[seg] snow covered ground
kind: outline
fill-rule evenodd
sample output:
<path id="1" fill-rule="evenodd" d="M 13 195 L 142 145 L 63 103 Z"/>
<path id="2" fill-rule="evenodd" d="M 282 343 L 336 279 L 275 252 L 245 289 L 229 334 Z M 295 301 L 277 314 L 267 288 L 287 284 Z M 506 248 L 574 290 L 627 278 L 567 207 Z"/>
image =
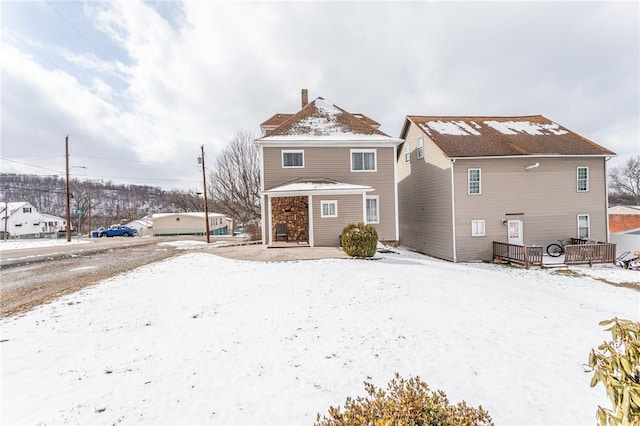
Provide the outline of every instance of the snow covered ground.
<path id="1" fill-rule="evenodd" d="M 91 243 L 91 240 L 87 239 L 80 239 L 75 237 L 69 242 L 67 242 L 66 238 L 56 239 L 20 239 L 0 240 L 0 251 L 33 248 L 46 247 L 63 246 L 71 244 L 84 244 Z"/>
<path id="2" fill-rule="evenodd" d="M 197 251 L 148 266 L 88 288 L 20 316 L 0 320 L 1 391 L 0 424 L 312 424 L 317 413 L 326 414 L 328 406 L 342 404 L 347 396 L 364 395 L 364 380 L 384 387 L 396 371 L 406 378 L 418 375 L 434 389 L 443 389 L 452 402 L 463 400 L 487 408 L 497 425 L 594 425 L 596 405 L 609 406 L 603 387 L 589 388 L 590 375 L 582 371 L 590 350 L 609 337 L 597 323 L 614 316 L 639 320 L 640 291 L 601 282 L 598 278 L 640 286 L 640 273 L 616 268 L 572 268 L 576 276 L 545 270 L 528 270 L 489 264 L 452 264 L 401 250 L 379 255 L 379 260 L 322 260 L 279 263 L 236 261 Z"/>

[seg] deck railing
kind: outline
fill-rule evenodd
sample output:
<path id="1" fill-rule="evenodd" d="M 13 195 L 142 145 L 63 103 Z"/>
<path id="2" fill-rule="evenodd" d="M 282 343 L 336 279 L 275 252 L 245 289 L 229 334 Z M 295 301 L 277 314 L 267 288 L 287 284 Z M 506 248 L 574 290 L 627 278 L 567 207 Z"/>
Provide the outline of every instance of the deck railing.
<path id="1" fill-rule="evenodd" d="M 543 260 L 543 247 L 535 245 L 518 245 L 493 241 L 493 257 L 497 260 L 503 260 L 512 263 L 522 265 L 527 269 L 531 266 L 542 266 Z"/>
<path id="2" fill-rule="evenodd" d="M 568 265 L 573 264 L 588 264 L 590 265 L 596 263 L 615 263 L 616 255 L 616 244 L 602 242 L 583 240 L 572 239 L 572 244 L 564 246 L 564 263 Z"/>
<path id="3" fill-rule="evenodd" d="M 608 243 L 572 238 L 570 244 L 564 246 L 564 265 L 604 263 L 615 263 L 616 255 L 616 244 Z M 494 260 L 502 260 L 510 263 L 522 265 L 527 269 L 531 266 L 543 266 L 543 255 L 544 247 L 535 245 L 518 245 L 493 241 L 493 256 Z"/>

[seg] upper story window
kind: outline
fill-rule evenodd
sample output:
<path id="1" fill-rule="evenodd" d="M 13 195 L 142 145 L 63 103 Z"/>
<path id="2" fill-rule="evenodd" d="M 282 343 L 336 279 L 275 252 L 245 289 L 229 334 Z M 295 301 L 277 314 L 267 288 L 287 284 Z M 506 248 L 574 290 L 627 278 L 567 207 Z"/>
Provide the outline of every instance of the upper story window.
<path id="1" fill-rule="evenodd" d="M 304 168 L 304 150 L 282 150 L 282 168 Z"/>
<path id="2" fill-rule="evenodd" d="M 376 171 L 377 167 L 376 162 L 376 150 L 371 149 L 369 150 L 351 150 L 351 171 Z"/>
<path id="3" fill-rule="evenodd" d="M 577 168 L 577 192 L 588 192 L 589 188 L 589 168 L 584 166 Z"/>
<path id="4" fill-rule="evenodd" d="M 321 203 L 321 217 L 323 218 L 338 217 L 337 210 L 337 201 L 335 200 L 322 200 Z"/>
<path id="5" fill-rule="evenodd" d="M 410 146 L 409 141 L 406 141 L 404 145 L 404 151 L 405 161 L 406 163 L 410 163 Z"/>
<path id="6" fill-rule="evenodd" d="M 23 207 L 23 213 L 31 213 L 31 207 Z"/>
<path id="7" fill-rule="evenodd" d="M 417 158 L 419 159 L 423 158 L 424 152 L 424 141 L 423 137 L 418 137 L 417 142 Z"/>
<path id="8" fill-rule="evenodd" d="M 468 169 L 468 195 L 476 195 L 481 194 L 481 169 Z"/>

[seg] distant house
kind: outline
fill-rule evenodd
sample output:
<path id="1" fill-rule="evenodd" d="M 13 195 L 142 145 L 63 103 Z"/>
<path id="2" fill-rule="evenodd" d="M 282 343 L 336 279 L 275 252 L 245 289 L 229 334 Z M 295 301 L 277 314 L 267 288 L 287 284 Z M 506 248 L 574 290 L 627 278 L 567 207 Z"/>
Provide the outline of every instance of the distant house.
<path id="1" fill-rule="evenodd" d="M 613 206 L 608 209 L 609 221 L 609 229 L 611 233 L 619 233 L 640 228 L 640 206 Z"/>
<path id="2" fill-rule="evenodd" d="M 401 244 L 430 255 L 453 261 L 492 260 L 492 241 L 516 244 L 536 244 L 544 246 L 556 240 L 572 237 L 608 241 L 607 214 L 606 161 L 614 153 L 542 116 L 496 117 L 448 117 L 411 115 L 406 117 L 401 136 L 405 141 L 398 151 L 397 164 Z"/>
<path id="3" fill-rule="evenodd" d="M 134 229 L 138 232 L 138 236 L 149 236 L 153 235 L 153 222 L 145 217 L 141 219 L 137 219 L 125 224 L 127 226 Z"/>
<path id="4" fill-rule="evenodd" d="M 66 232 L 66 220 L 60 217 L 38 212 L 34 206 L 27 202 L 13 202 L 9 203 L 0 203 L 0 230 L 2 233 L 7 232 L 10 238 L 27 238 L 25 237 L 39 238 L 47 236 L 54 236 L 61 232 Z"/>
<path id="5" fill-rule="evenodd" d="M 402 140 L 391 137 L 378 129 L 378 123 L 361 114 L 349 112 L 320 97 L 308 103 L 306 90 L 302 91 L 302 108 L 295 114 L 276 114 L 260 125 L 264 136 L 255 141 L 260 156 L 261 178 L 262 242 L 268 245 L 283 241 L 313 246 L 338 246 L 340 233 L 348 223 L 366 222 L 376 227 L 380 240 L 398 241 L 397 198 L 395 175 L 395 159 L 397 146 Z"/>
<path id="6" fill-rule="evenodd" d="M 205 212 L 187 212 L 185 213 L 156 213 L 150 216 L 141 219 L 152 224 L 152 236 L 159 236 L 196 235 L 206 235 L 205 222 Z M 216 213 L 208 213 L 209 223 L 210 235 L 232 235 L 233 231 L 233 221 L 224 214 Z"/>

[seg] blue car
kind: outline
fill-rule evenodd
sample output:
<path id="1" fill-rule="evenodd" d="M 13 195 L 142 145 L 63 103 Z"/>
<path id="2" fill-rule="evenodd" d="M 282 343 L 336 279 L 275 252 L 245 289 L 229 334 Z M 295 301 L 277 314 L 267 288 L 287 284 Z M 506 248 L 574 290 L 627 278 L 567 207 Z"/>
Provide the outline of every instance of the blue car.
<path id="1" fill-rule="evenodd" d="M 108 237 L 121 236 L 129 237 L 138 235 L 137 230 L 126 226 L 120 225 L 114 225 L 107 229 L 99 229 L 91 233 L 92 238 Z"/>

